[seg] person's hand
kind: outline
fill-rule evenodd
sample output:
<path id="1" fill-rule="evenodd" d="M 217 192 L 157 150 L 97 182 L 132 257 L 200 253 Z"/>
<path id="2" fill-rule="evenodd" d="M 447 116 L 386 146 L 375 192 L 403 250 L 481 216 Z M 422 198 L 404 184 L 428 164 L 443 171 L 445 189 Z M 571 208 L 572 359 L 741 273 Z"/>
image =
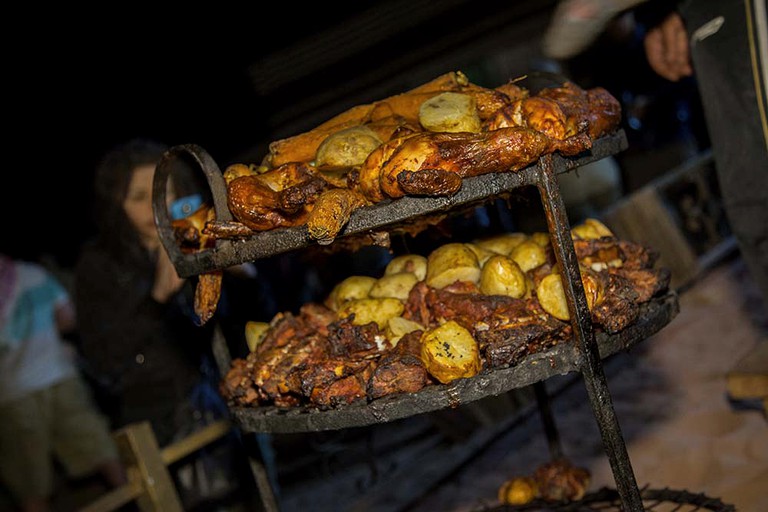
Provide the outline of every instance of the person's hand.
<path id="1" fill-rule="evenodd" d="M 160 248 L 156 267 L 155 280 L 152 290 L 152 295 L 153 299 L 160 303 L 166 303 L 184 284 L 185 280 L 179 277 L 177 272 L 166 251 Z"/>
<path id="2" fill-rule="evenodd" d="M 690 62 L 690 52 L 687 34 L 682 19 L 678 13 L 673 12 L 660 24 L 649 31 L 644 38 L 644 46 L 646 55 L 651 68 L 662 77 L 673 82 L 678 81 L 682 78 L 693 74 L 693 69 Z"/>

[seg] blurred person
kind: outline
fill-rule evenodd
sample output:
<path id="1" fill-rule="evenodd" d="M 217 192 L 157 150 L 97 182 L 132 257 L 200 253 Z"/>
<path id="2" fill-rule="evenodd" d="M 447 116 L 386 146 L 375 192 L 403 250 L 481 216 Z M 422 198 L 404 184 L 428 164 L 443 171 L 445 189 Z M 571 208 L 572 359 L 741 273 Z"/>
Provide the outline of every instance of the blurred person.
<path id="1" fill-rule="evenodd" d="M 200 364 L 211 334 L 210 327 L 199 327 L 191 316 L 193 291 L 189 282 L 179 277 L 171 261 L 161 246 L 152 211 L 152 186 L 155 166 L 168 147 L 154 141 L 135 139 L 111 149 L 100 162 L 95 175 L 94 211 L 97 234 L 81 248 L 75 268 L 75 299 L 80 318 L 79 333 L 80 349 L 87 369 L 101 388 L 104 404 L 115 428 L 145 420 L 150 422 L 160 446 L 169 444 L 184 420 L 178 416 L 180 409 L 201 377 Z"/>
<path id="2" fill-rule="evenodd" d="M 676 9 L 668 13 L 647 31 L 644 44 L 649 64 L 656 73 L 670 81 L 676 81 L 691 74 L 696 77 L 702 100 L 726 216 L 747 268 L 760 291 L 764 311 L 768 311 L 768 95 L 766 90 L 768 79 L 768 26 L 765 1 L 759 0 L 686 0 L 677 3 Z"/>
<path id="3" fill-rule="evenodd" d="M 213 359 L 211 346 L 215 320 L 201 325 L 194 311 L 195 280 L 180 278 L 161 242 L 154 218 L 152 192 L 155 167 L 169 147 L 154 140 L 138 138 L 119 144 L 107 151 L 97 167 L 94 182 L 94 211 L 97 233 L 81 249 L 75 268 L 75 303 L 81 315 L 79 342 L 83 364 L 115 428 L 146 420 L 150 423 L 160 448 L 180 440 L 215 420 L 228 418 L 228 410 L 218 391 L 219 374 Z M 183 466 L 170 468 L 185 506 L 232 493 L 238 478 L 231 473 L 238 464 L 233 431 L 214 448 L 208 447 Z M 194 210 L 199 201 L 187 201 L 197 184 L 189 166 L 173 168 L 168 184 L 168 199 L 172 212 L 183 198 L 188 210 Z M 227 302 L 225 281 L 216 315 L 219 321 Z M 244 322 L 240 330 L 244 339 Z"/>
<path id="4" fill-rule="evenodd" d="M 542 42 L 544 52 L 553 58 L 566 59 L 576 56 L 591 44 L 617 13 L 631 8 L 642 33 L 643 48 L 649 67 L 670 84 L 690 77 L 695 79 L 701 99 L 726 217 L 748 270 L 760 291 L 763 311 L 768 310 L 768 164 L 768 98 L 765 91 L 768 78 L 768 26 L 765 1 L 756 0 L 683 0 L 674 2 L 619 0 L 563 0 L 557 7 Z M 603 5 L 614 3 L 614 9 L 600 10 Z M 590 23 L 575 21 L 582 18 L 591 19 Z"/>
<path id="5" fill-rule="evenodd" d="M 127 481 L 107 421 L 97 407 L 76 365 L 72 347 L 62 337 L 76 328 L 76 311 L 68 293 L 55 277 L 42 266 L 30 261 L 15 260 L 0 253 L 0 419 L 0 476 L 21 511 L 48 511 L 53 492 L 54 458 L 61 464 L 69 477 L 76 478 L 99 473 L 110 487 L 116 487 Z"/>

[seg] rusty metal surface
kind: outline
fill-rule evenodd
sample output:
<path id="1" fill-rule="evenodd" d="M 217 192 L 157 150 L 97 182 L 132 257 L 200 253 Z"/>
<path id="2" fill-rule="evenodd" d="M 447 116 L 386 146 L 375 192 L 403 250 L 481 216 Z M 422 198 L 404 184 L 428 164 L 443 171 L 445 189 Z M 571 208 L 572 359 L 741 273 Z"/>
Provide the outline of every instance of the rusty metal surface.
<path id="1" fill-rule="evenodd" d="M 218 220 L 230 220 L 231 215 L 226 206 L 226 186 L 220 169 L 204 149 L 195 145 L 182 145 L 171 148 L 159 165 L 155 177 L 153 201 L 156 223 L 163 243 L 179 275 L 186 277 L 284 253 L 317 244 L 309 235 L 305 226 L 278 229 L 257 233 L 245 240 L 218 240 L 215 248 L 203 250 L 192 254 L 183 254 L 178 248 L 171 229 L 169 216 L 165 210 L 165 185 L 172 160 L 183 153 L 192 155 L 204 172 L 213 196 Z M 443 214 L 492 200 L 521 186 L 537 184 L 538 163 L 516 172 L 488 174 L 465 179 L 459 192 L 449 197 L 408 197 L 385 201 L 358 209 L 353 213 L 338 238 L 361 235 L 374 231 L 385 231 L 396 233 L 414 219 L 434 214 Z M 574 157 L 554 156 L 558 161 L 562 161 L 562 173 L 620 152 L 627 147 L 626 134 L 621 130 L 594 142 L 592 149 Z"/>
<path id="2" fill-rule="evenodd" d="M 667 488 L 659 489 L 644 488 L 640 490 L 643 510 L 650 511 L 703 512 L 707 511 L 718 512 L 736 512 L 735 506 L 723 502 L 718 498 L 714 498 L 701 493 L 694 493 L 684 490 L 676 490 Z M 598 512 L 620 512 L 624 510 L 617 491 L 609 488 L 602 488 L 597 491 L 589 493 L 579 500 L 549 503 L 542 500 L 537 500 L 529 504 L 516 506 L 508 505 L 478 508 L 475 512 Z"/>
<path id="3" fill-rule="evenodd" d="M 460 379 L 447 385 L 431 385 L 415 393 L 384 397 L 367 403 L 359 403 L 324 411 L 311 407 L 299 407 L 288 410 L 282 410 L 275 407 L 230 407 L 234 421 L 242 431 L 284 433 L 320 431 L 363 426 L 387 422 L 445 408 L 456 407 L 492 395 L 496 395 L 541 381 L 553 376 L 579 371 L 580 351 L 573 342 L 566 342 L 540 353 L 530 355 L 513 367 L 484 372 L 472 378 Z M 680 310 L 676 293 L 670 293 L 643 305 L 638 321 L 615 335 L 597 334 L 596 338 L 602 359 L 629 348 L 657 332 L 672 320 Z"/>

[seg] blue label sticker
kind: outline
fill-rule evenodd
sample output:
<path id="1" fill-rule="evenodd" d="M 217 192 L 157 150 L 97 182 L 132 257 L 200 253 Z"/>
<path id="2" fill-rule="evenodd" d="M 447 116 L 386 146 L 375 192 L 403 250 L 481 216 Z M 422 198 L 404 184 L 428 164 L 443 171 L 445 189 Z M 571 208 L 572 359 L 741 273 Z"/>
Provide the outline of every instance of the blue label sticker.
<path id="1" fill-rule="evenodd" d="M 175 220 L 187 217 L 196 211 L 202 204 L 202 199 L 199 194 L 195 194 L 178 199 L 171 204 L 170 211 L 171 218 Z"/>

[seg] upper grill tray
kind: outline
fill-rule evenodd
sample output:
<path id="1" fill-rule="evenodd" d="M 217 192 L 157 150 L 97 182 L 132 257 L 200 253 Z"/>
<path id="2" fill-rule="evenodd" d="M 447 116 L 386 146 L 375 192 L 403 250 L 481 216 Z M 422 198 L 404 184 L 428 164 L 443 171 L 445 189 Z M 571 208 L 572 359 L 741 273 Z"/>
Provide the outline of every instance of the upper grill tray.
<path id="1" fill-rule="evenodd" d="M 187 277 L 315 245 L 316 241 L 310 237 L 306 226 L 276 229 L 255 233 L 251 237 L 240 240 L 217 240 L 215 247 L 192 253 L 182 253 L 175 239 L 166 205 L 165 190 L 172 160 L 186 154 L 192 156 L 203 170 L 210 187 L 218 221 L 233 220 L 227 206 L 227 191 L 221 170 L 208 153 L 197 145 L 174 145 L 158 166 L 153 185 L 153 202 L 156 223 L 164 246 L 180 276 Z M 508 193 L 521 186 L 535 185 L 539 162 L 516 172 L 486 174 L 464 179 L 461 189 L 454 195 L 447 197 L 405 197 L 360 208 L 353 212 L 347 224 L 337 236 L 337 241 L 348 237 L 380 231 L 395 233 L 406 231 L 412 221 L 431 215 L 441 215 L 485 202 Z M 591 149 L 573 157 L 553 156 L 564 160 L 568 171 L 620 152 L 628 147 L 624 131 L 620 130 L 595 141 Z"/>

